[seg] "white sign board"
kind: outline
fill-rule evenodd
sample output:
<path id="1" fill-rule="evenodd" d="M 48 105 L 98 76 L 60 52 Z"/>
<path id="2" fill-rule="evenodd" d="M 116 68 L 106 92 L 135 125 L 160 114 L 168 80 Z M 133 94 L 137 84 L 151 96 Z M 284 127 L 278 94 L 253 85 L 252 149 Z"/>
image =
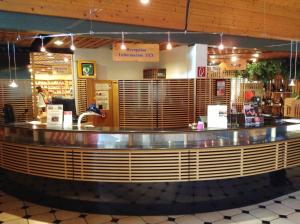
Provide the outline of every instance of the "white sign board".
<path id="1" fill-rule="evenodd" d="M 227 105 L 208 105 L 207 114 L 207 127 L 210 128 L 227 128 Z"/>
<path id="2" fill-rule="evenodd" d="M 62 126 L 63 122 L 63 105 L 47 105 L 47 126 Z"/>
<path id="3" fill-rule="evenodd" d="M 63 124 L 64 128 L 68 127 L 72 127 L 73 122 L 72 117 L 72 111 L 64 111 L 64 115 Z"/>

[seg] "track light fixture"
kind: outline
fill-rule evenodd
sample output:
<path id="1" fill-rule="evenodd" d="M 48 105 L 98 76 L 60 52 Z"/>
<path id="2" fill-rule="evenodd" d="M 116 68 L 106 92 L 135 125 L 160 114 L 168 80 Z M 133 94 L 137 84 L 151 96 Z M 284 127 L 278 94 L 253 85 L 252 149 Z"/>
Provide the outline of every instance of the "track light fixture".
<path id="1" fill-rule="evenodd" d="M 295 66 L 294 75 L 294 79 L 298 78 L 296 77 L 297 75 L 297 63 L 298 51 L 297 53 L 298 49 L 298 41 L 295 41 L 295 46 L 296 44 L 295 51 Z"/>
<path id="2" fill-rule="evenodd" d="M 290 66 L 289 77 L 290 81 L 289 86 L 293 86 L 291 87 L 295 86 L 294 80 L 292 78 L 292 61 L 293 47 L 293 41 L 291 41 L 290 52 Z"/>
<path id="3" fill-rule="evenodd" d="M 76 48 L 74 44 L 73 36 L 74 35 L 70 34 L 71 38 L 71 44 L 70 48 L 73 52 Z"/>
<path id="4" fill-rule="evenodd" d="M 11 68 L 10 64 L 11 66 L 10 59 L 10 44 L 8 40 L 7 45 L 8 59 L 8 63 L 9 77 L 9 81 L 10 79 L 9 84 L 10 88 L 12 83 L 11 74 Z"/>
<path id="5" fill-rule="evenodd" d="M 173 47 L 172 46 L 170 39 L 170 32 L 168 32 L 168 40 L 167 47 L 166 45 L 167 50 L 172 50 Z"/>
<path id="6" fill-rule="evenodd" d="M 121 48 L 120 46 L 121 50 L 126 50 L 127 49 L 124 39 L 124 32 L 122 32 L 122 39 Z"/>
<path id="7" fill-rule="evenodd" d="M 42 45 L 40 51 L 42 52 L 46 52 L 46 50 L 44 46 L 43 39 L 43 37 L 41 35 L 40 37 Z"/>
<path id="8" fill-rule="evenodd" d="M 13 49 L 14 63 L 14 70 L 15 80 L 12 81 L 10 85 L 10 87 L 11 87 L 15 88 L 19 86 L 18 85 L 16 82 L 17 78 L 16 69 L 16 63 L 15 48 L 15 44 L 13 44 Z"/>
<path id="9" fill-rule="evenodd" d="M 223 50 L 224 49 L 223 40 L 223 33 L 220 33 L 220 43 L 218 47 L 219 50 Z"/>

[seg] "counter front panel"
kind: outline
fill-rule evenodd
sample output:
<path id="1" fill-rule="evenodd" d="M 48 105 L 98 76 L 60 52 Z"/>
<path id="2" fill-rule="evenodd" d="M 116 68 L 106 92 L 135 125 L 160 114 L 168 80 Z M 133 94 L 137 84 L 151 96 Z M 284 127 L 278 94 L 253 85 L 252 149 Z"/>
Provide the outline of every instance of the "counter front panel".
<path id="1" fill-rule="evenodd" d="M 42 129 L 34 129 L 15 126 L 2 127 L 0 147 L 0 166 L 5 169 L 30 175 L 79 181 L 114 182 L 174 182 L 208 180 L 224 179 L 240 177 L 266 173 L 300 165 L 300 125 L 283 125 L 276 127 L 268 127 L 252 129 L 214 130 L 200 132 L 181 130 L 153 131 L 105 131 L 101 132 L 93 131 L 86 131 Z"/>

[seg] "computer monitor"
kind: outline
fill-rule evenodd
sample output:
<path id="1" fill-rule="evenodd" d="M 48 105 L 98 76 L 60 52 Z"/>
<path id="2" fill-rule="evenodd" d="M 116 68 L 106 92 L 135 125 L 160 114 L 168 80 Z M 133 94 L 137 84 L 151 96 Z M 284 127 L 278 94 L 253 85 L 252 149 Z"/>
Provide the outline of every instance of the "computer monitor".
<path id="1" fill-rule="evenodd" d="M 57 97 L 53 97 L 52 100 L 52 104 L 62 104 L 63 106 L 63 110 L 66 111 L 72 111 L 73 120 L 74 122 L 77 118 L 76 108 L 75 99 L 69 98 Z"/>

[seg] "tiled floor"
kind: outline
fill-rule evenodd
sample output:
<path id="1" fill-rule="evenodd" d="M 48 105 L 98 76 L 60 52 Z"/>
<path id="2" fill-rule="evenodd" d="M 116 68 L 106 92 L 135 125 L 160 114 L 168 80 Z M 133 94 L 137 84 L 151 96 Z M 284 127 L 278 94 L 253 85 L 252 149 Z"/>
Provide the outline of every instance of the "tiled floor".
<path id="1" fill-rule="evenodd" d="M 83 214 L 76 212 L 47 207 L 20 200 L 3 192 L 0 191 L 0 223 L 15 224 L 40 224 L 49 223 L 72 224 L 157 224 L 211 224 L 209 223 L 218 224 L 236 223 L 245 224 L 265 224 L 269 223 L 274 224 L 281 224 L 300 223 L 300 191 L 296 192 L 258 204 L 245 207 L 228 210 L 218 211 L 213 212 L 173 216 L 114 216 L 103 214 Z"/>

